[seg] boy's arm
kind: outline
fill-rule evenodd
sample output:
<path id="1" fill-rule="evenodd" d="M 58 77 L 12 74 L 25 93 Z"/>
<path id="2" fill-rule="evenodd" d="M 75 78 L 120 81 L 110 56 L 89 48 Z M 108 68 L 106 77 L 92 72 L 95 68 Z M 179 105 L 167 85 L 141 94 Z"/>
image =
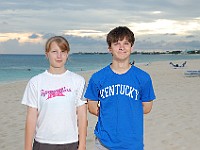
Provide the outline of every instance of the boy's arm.
<path id="1" fill-rule="evenodd" d="M 35 132 L 37 120 L 38 114 L 37 108 L 33 108 L 28 106 L 27 109 L 26 123 L 25 128 L 25 150 L 32 150 L 32 145 Z"/>
<path id="2" fill-rule="evenodd" d="M 89 100 L 88 98 L 88 109 L 90 113 L 96 116 L 100 115 L 99 114 L 99 112 L 98 101 Z"/>
<path id="3" fill-rule="evenodd" d="M 78 107 L 78 119 L 77 117 L 78 121 L 78 125 L 79 139 L 79 145 L 78 150 L 86 150 L 86 144 L 87 128 L 88 123 L 87 120 L 87 106 L 88 105 L 84 104 Z"/>
<path id="4" fill-rule="evenodd" d="M 150 102 L 142 102 L 143 108 L 143 112 L 144 114 L 148 114 L 151 110 L 152 109 L 153 101 L 148 101 Z"/>

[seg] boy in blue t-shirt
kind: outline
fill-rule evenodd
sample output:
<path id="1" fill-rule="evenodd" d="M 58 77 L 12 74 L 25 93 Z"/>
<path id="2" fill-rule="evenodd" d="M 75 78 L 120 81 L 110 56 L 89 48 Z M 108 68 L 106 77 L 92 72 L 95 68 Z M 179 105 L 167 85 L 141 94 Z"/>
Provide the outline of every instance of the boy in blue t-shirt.
<path id="1" fill-rule="evenodd" d="M 99 71 L 93 74 L 90 80 L 86 91 L 85 96 L 88 100 L 88 106 L 89 112 L 99 117 L 94 132 L 96 136 L 95 149 L 124 150 L 122 149 L 131 150 L 144 150 L 143 137 L 143 114 L 146 114 L 150 112 L 152 108 L 153 101 L 155 97 L 151 79 L 149 74 L 138 68 L 130 64 L 130 57 L 135 39 L 134 34 L 129 28 L 120 26 L 115 28 L 109 32 L 107 36 L 107 40 L 108 48 L 112 56 L 112 63 Z"/>

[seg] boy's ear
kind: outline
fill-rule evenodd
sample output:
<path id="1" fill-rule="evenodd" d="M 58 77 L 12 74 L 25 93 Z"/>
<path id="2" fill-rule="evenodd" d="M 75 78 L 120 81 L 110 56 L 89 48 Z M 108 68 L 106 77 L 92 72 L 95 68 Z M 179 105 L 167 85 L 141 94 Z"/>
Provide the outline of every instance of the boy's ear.
<path id="1" fill-rule="evenodd" d="M 48 59 L 48 55 L 49 54 L 45 53 L 46 58 Z"/>
<path id="2" fill-rule="evenodd" d="M 134 49 L 132 45 L 131 50 L 132 53 Z"/>
<path id="3" fill-rule="evenodd" d="M 108 50 L 111 54 L 112 51 L 110 47 L 108 47 Z"/>

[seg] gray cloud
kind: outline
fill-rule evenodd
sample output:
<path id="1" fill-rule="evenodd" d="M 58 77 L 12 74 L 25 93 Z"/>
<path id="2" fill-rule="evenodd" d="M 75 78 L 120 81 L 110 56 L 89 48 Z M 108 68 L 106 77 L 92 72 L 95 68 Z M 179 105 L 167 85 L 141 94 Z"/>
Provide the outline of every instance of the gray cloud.
<path id="1" fill-rule="evenodd" d="M 0 53 L 9 54 L 44 54 L 43 45 L 39 44 L 29 43 L 20 44 L 18 40 L 16 39 L 12 39 L 14 40 L 9 40 L 5 42 L 2 42 L 0 46 Z"/>
<path id="2" fill-rule="evenodd" d="M 34 39 L 40 37 L 36 34 L 31 34 L 33 35 L 29 36 L 30 39 Z"/>
<path id="3" fill-rule="evenodd" d="M 168 42 L 164 40 L 156 41 L 158 42 L 153 42 L 150 40 L 141 40 L 136 38 L 136 40 L 134 48 L 135 51 L 146 50 L 172 50 L 170 49 L 178 50 L 195 49 L 199 49 L 200 45 L 200 41 L 194 41 L 196 40 L 190 41 L 184 41 Z M 98 39 L 94 39 L 89 37 L 83 37 L 64 35 L 60 35 L 65 37 L 69 42 L 70 43 L 71 51 L 70 53 L 83 52 L 107 52 L 107 46 L 106 42 L 102 38 Z M 35 44 L 36 43 L 28 43 L 20 44 L 18 40 L 20 39 L 14 39 L 4 42 L 3 41 L 0 45 L 0 53 L 5 53 L 10 54 L 14 53 L 15 54 L 30 54 L 28 53 L 35 54 L 44 54 L 44 42 Z M 48 34 L 43 35 L 43 38 L 46 40 L 52 36 L 56 36 L 55 35 L 50 33 Z"/>
<path id="4" fill-rule="evenodd" d="M 62 0 L 58 1 L 50 0 L 36 0 L 32 1 L 22 0 L 14 1 L 16 0 L 0 0 L 0 16 L 1 24 L 0 33 L 33 33 L 28 37 L 31 39 L 37 39 L 40 35 L 45 40 L 52 36 L 59 35 L 65 36 L 70 42 L 73 52 L 84 51 L 100 51 L 107 52 L 107 46 L 105 41 L 105 37 L 97 38 L 73 36 L 66 35 L 65 30 L 90 30 L 99 31 L 105 34 L 111 29 L 116 26 L 123 25 L 129 25 L 135 23 L 150 23 L 159 19 L 183 21 L 183 24 L 191 21 L 200 17 L 200 12 L 197 0 L 181 0 L 177 1 L 171 0 L 167 0 L 163 1 L 159 0 L 150 0 L 146 1 L 136 0 L 135 1 L 129 0 L 118 0 L 112 1 L 102 0 L 97 2 L 92 0 L 83 1 L 79 0 L 68 1 Z M 160 49 L 164 50 L 171 49 L 199 48 L 200 34 L 200 30 L 195 31 L 188 31 L 188 35 L 182 36 L 178 33 L 168 33 L 168 32 L 160 34 L 157 33 L 149 35 L 136 35 L 136 43 L 135 50 Z M 27 43 L 19 44 L 19 39 L 12 39 L 0 42 L 0 53 L 44 53 L 42 52 L 44 42 L 36 43 Z M 149 29 L 140 30 L 140 32 L 147 32 L 153 27 L 149 27 Z"/>
<path id="5" fill-rule="evenodd" d="M 97 3 L 91 0 L 87 1 L 83 1 L 77 0 L 68 2 L 64 1 L 50 1 L 52 0 L 44 1 L 36 0 L 32 2 L 23 0 L 17 1 L 12 0 L 8 1 L 1 1 L 0 4 L 1 16 L 1 20 L 8 21 L 13 25 L 16 24 L 17 26 L 12 30 L 22 31 L 22 29 L 26 30 L 41 31 L 47 31 L 52 30 L 55 32 L 60 32 L 63 28 L 68 29 L 76 29 L 85 28 L 100 29 L 105 31 L 109 30 L 108 28 L 113 26 L 117 24 L 127 24 L 127 22 L 132 22 L 151 21 L 157 19 L 171 19 L 182 20 L 188 18 L 194 18 L 199 17 L 199 8 L 194 4 L 198 1 L 194 0 L 187 0 L 175 2 L 171 0 L 161 1 L 152 1 L 154 0 L 143 1 L 117 0 L 113 3 L 113 1 L 108 1 L 104 0 Z M 161 11 L 161 14 L 152 14 L 153 11 Z"/>
<path id="6" fill-rule="evenodd" d="M 107 47 L 105 41 L 104 41 L 101 39 L 95 39 L 88 37 L 78 37 L 76 36 L 60 35 L 66 38 L 69 41 L 71 49 L 71 53 L 82 52 L 103 52 L 107 52 Z M 44 54 L 44 48 L 45 42 L 39 43 L 33 43 L 27 42 L 22 44 L 20 43 L 19 42 L 20 39 L 13 39 L 5 42 L 1 42 L 0 47 L 0 55 L 1 53 L 14 54 Z M 43 35 L 44 41 L 53 36 L 55 36 L 56 35 L 50 33 L 48 34 Z"/>
<path id="7" fill-rule="evenodd" d="M 157 42 L 145 41 L 139 41 L 137 42 L 136 42 L 135 46 L 135 50 L 178 50 L 195 49 L 200 49 L 200 41 L 191 41 L 187 42 L 183 41 L 171 42 L 161 41 Z"/>
<path id="8" fill-rule="evenodd" d="M 186 36 L 186 38 L 195 38 L 195 36 L 193 35 L 190 35 Z"/>

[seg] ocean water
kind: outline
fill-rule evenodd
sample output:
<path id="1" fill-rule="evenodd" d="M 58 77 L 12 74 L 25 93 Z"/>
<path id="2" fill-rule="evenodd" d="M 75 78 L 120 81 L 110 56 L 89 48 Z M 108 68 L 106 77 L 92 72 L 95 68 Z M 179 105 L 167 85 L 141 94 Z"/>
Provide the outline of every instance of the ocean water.
<path id="1" fill-rule="evenodd" d="M 2 55 L 1 53 L 0 58 L 0 83 L 5 83 L 29 79 L 35 75 L 42 72 L 47 69 L 49 65 L 47 60 L 44 55 Z M 112 58 L 110 54 L 71 54 L 66 65 L 67 69 L 71 71 L 77 72 L 82 71 L 97 70 L 103 67 L 104 67 L 110 63 Z M 131 56 L 131 61 L 134 60 L 136 64 L 137 63 L 147 63 L 157 61 L 168 61 L 181 60 L 196 59 L 200 59 L 200 55 L 166 55 L 168 54 L 162 55 L 143 55 L 139 54 L 135 55 L 136 54 L 132 55 Z"/>

